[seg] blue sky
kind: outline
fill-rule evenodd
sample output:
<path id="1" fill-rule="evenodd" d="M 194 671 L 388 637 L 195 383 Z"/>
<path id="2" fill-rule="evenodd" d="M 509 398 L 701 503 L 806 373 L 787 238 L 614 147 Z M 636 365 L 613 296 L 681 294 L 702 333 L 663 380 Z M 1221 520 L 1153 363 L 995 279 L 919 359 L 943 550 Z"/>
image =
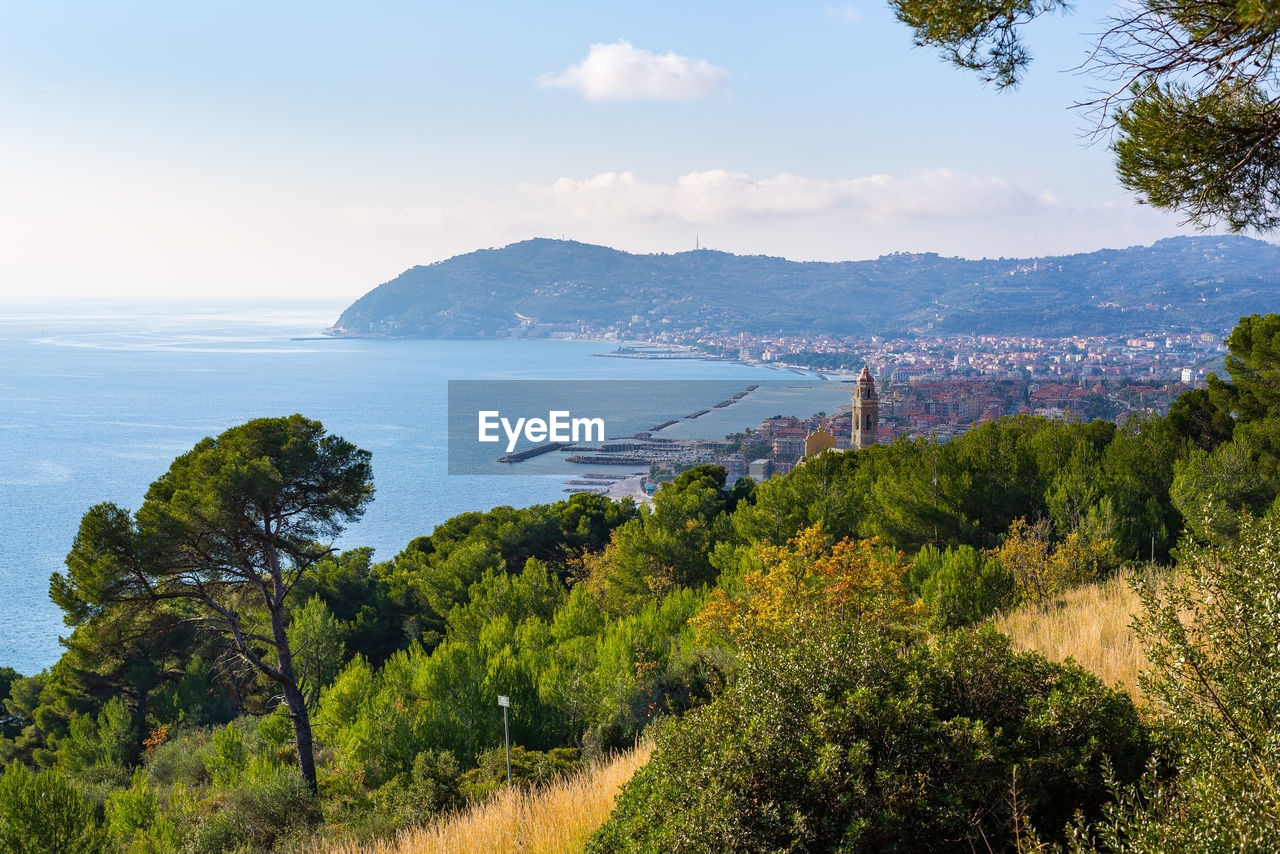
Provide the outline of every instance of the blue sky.
<path id="1" fill-rule="evenodd" d="M 0 4 L 0 295 L 352 298 L 409 266 L 533 236 L 562 236 L 637 251 L 679 251 L 695 245 L 805 259 L 857 259 L 894 251 L 932 251 L 965 256 L 1035 255 L 1136 244 L 1184 231 L 1175 217 L 1136 207 L 1115 181 L 1106 146 L 1083 144 L 1089 118 L 1068 108 L 1092 83 L 1074 72 L 1112 4 L 1082 0 L 1073 15 L 1039 21 L 1027 35 L 1037 59 L 1022 89 L 1001 95 L 918 48 L 881 2 L 829 3 L 547 3 L 52 3 Z"/>

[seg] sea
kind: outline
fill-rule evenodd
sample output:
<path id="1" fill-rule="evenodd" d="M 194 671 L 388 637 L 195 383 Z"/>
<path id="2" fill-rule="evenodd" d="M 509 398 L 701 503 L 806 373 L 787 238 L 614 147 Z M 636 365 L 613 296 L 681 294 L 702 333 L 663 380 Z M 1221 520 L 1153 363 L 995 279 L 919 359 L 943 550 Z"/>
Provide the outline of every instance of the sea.
<path id="1" fill-rule="evenodd" d="M 53 664 L 62 652 L 58 639 L 70 632 L 48 594 L 50 574 L 60 571 L 84 511 L 102 501 L 136 510 L 150 483 L 199 440 L 255 417 L 303 414 L 371 453 L 376 495 L 365 515 L 342 534 L 338 547 L 372 546 L 378 559 L 390 559 L 411 540 L 460 512 L 565 499 L 564 474 L 449 475 L 447 460 L 447 409 L 449 380 L 716 380 L 715 391 L 780 379 L 778 370 L 732 362 L 599 358 L 617 346 L 602 342 L 530 340 L 375 340 L 323 337 L 344 306 L 330 303 L 204 305 L 114 304 L 0 305 L 0 663 L 29 675 Z M 675 389 L 632 407 L 636 430 L 714 402 L 697 383 L 668 383 L 662 387 Z M 777 397 L 715 413 L 719 435 L 751 425 L 787 404 Z M 831 412 L 847 391 L 834 388 L 831 404 L 809 406 Z M 817 386 L 831 378 L 808 377 Z M 785 375 L 799 385 L 807 378 Z"/>

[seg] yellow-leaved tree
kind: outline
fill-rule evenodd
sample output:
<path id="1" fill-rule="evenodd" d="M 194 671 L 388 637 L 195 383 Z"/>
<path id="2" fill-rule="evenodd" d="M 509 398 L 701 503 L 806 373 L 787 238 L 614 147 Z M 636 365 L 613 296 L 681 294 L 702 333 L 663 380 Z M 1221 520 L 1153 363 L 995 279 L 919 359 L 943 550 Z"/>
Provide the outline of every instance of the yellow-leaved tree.
<path id="1" fill-rule="evenodd" d="M 718 587 L 701 613 L 692 622 L 706 638 L 727 641 L 741 650 L 757 644 L 792 644 L 807 638 L 829 637 L 842 627 L 857 623 L 874 624 L 896 632 L 915 622 L 925 612 L 903 583 L 909 564 L 896 552 L 873 540 L 831 542 L 819 524 L 806 528 L 784 546 L 760 545 L 756 547 L 757 566 L 745 571 L 740 583 L 732 586 L 733 593 Z"/>
<path id="2" fill-rule="evenodd" d="M 1042 603 L 1075 586 L 1096 580 L 1115 566 L 1115 553 L 1113 540 L 1093 526 L 1086 523 L 1071 531 L 1061 543 L 1053 544 L 1047 522 L 1031 524 L 1024 519 L 1016 519 L 1011 525 L 1003 543 L 994 553 L 995 557 L 1012 573 L 1020 596 L 1035 603 Z"/>

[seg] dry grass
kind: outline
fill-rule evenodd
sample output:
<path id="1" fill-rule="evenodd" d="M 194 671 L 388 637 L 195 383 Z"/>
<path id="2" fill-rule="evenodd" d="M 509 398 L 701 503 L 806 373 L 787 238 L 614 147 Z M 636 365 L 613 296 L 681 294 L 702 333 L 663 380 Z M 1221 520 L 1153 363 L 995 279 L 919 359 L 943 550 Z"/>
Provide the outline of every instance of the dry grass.
<path id="1" fill-rule="evenodd" d="M 457 852 L 485 852 L 491 854 L 566 854 L 582 851 L 588 838 L 600 827 L 611 812 L 618 790 L 649 757 L 653 746 L 643 743 L 635 750 L 622 755 L 607 764 L 589 767 L 577 774 L 543 788 L 532 790 L 517 788 L 503 790 L 488 801 L 428 826 L 406 830 L 393 839 L 365 845 L 346 843 L 324 849 L 327 854 L 443 854 Z"/>
<path id="2" fill-rule="evenodd" d="M 1121 572 L 1107 581 L 1075 588 L 1042 606 L 1024 606 L 994 618 L 995 627 L 1010 636 L 1016 649 L 1037 651 L 1051 660 L 1062 661 L 1070 658 L 1108 684 L 1126 691 L 1141 703 L 1141 692 L 1137 684 L 1137 677 L 1145 661 L 1141 645 L 1130 628 L 1133 616 L 1140 608 L 1140 601 L 1129 584 L 1130 572 Z"/>

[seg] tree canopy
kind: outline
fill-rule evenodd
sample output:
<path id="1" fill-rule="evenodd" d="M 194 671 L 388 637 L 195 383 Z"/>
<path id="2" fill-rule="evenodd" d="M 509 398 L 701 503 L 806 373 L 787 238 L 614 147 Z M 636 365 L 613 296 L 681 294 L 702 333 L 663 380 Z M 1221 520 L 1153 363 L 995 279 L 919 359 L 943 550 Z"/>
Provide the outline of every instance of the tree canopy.
<path id="1" fill-rule="evenodd" d="M 310 722 L 288 632 L 290 593 L 308 571 L 333 550 L 326 542 L 361 515 L 373 492 L 369 453 L 325 431 L 320 422 L 297 416 L 257 419 L 202 441 L 172 463 L 168 472 L 152 484 L 136 516 L 112 504 L 98 504 L 86 514 L 67 560 L 68 574 L 54 574 L 50 595 L 64 610 L 70 626 L 100 626 L 141 608 L 189 607 L 188 621 L 224 632 L 243 661 L 281 687 L 293 724 L 302 779 L 316 788 Z"/>
<path id="2" fill-rule="evenodd" d="M 1097 88 L 1077 105 L 1096 110 L 1099 131 L 1111 133 L 1118 177 L 1144 203 L 1178 212 L 1202 228 L 1224 223 L 1232 230 L 1270 231 L 1280 225 L 1280 70 L 1275 63 L 1280 30 L 1280 5 L 1273 0 L 1138 0 L 1111 19 L 1082 67 L 1095 78 Z M 1024 25 L 1045 14 L 1070 10 L 1067 0 L 889 0 L 897 17 L 913 29 L 916 45 L 935 47 L 952 64 L 974 71 L 1001 90 L 1017 87 L 1032 58 L 1021 31 Z"/>

